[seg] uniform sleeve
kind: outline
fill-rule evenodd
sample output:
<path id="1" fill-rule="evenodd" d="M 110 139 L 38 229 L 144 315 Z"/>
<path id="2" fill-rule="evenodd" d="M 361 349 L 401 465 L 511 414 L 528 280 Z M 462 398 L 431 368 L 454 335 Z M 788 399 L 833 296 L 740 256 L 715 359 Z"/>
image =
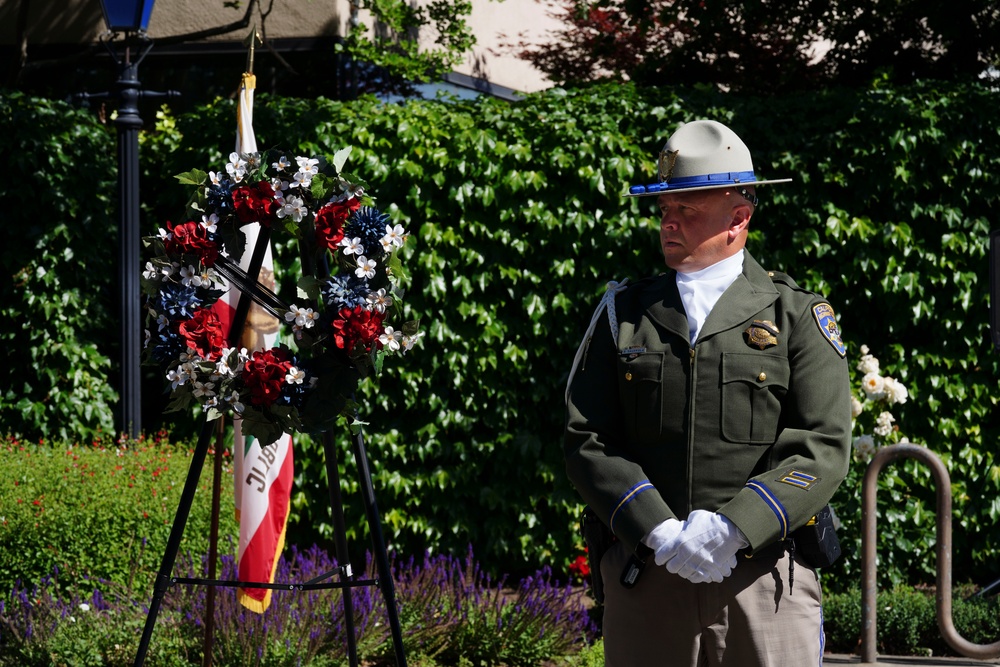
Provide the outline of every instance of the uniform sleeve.
<path id="1" fill-rule="evenodd" d="M 830 499 L 846 475 L 850 459 L 851 435 L 850 383 L 843 345 L 829 305 L 822 301 L 811 301 L 798 318 L 789 339 L 790 378 L 788 391 L 782 403 L 778 437 L 771 449 L 769 471 L 751 478 L 733 499 L 718 510 L 732 520 L 750 541 L 751 548 L 759 549 L 786 537 L 811 519 Z"/>
<path id="2" fill-rule="evenodd" d="M 584 500 L 625 544 L 630 550 L 634 550 L 641 538 L 660 522 L 675 515 L 649 480 L 642 467 L 628 456 L 628 444 L 622 441 L 624 428 L 617 388 L 617 347 L 612 338 L 607 318 L 603 316 L 597 324 L 582 361 L 571 382 L 567 403 L 567 415 L 564 439 L 564 453 L 568 477 Z"/>

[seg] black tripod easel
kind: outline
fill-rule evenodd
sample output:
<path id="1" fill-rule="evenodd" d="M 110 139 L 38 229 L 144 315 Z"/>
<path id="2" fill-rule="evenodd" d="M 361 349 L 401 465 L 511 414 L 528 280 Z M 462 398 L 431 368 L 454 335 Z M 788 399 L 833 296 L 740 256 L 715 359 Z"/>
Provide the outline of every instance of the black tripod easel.
<path id="1" fill-rule="evenodd" d="M 362 434 L 359 430 L 352 439 L 352 449 L 357 467 L 365 513 L 371 535 L 377 574 L 377 579 L 356 579 L 350 564 L 335 443 L 329 431 L 324 434 L 324 450 L 334 528 L 338 569 L 306 582 L 293 583 L 247 582 L 174 577 L 172 573 L 185 527 L 193 502 L 214 430 L 213 422 L 205 420 L 194 452 L 159 570 L 155 580 L 153 594 L 133 667 L 143 666 L 161 604 L 167 589 L 176 584 L 302 591 L 342 587 L 347 635 L 347 651 L 351 667 L 359 665 L 351 588 L 365 586 L 379 586 L 385 603 L 397 667 L 406 666 L 399 619 L 387 550 L 381 528 L 381 521 L 374 494 L 369 465 Z M 257 300 L 256 289 L 243 289 L 240 295 L 230 332 L 229 346 L 237 345 L 249 312 L 251 300 Z M 269 242 L 269 230 L 262 225 L 247 272 L 256 282 Z M 338 577 L 336 581 L 328 581 L 334 574 Z"/>

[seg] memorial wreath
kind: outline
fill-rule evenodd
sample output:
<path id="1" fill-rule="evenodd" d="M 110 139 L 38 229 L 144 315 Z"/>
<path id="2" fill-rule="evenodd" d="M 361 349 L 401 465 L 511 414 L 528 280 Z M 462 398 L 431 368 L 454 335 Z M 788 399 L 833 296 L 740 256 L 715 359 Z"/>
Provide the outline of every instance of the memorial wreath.
<path id="1" fill-rule="evenodd" d="M 385 355 L 409 351 L 421 334 L 416 321 L 404 322 L 398 329 L 388 323 L 402 316 L 400 279 L 404 273 L 398 253 L 409 233 L 376 208 L 364 182 L 342 170 L 351 150 L 347 147 L 331 157 L 289 157 L 280 151 L 232 155 L 220 172 L 193 170 L 176 177 L 196 189 L 188 205 L 192 220 L 167 226 L 145 240 L 154 257 L 146 262 L 141 281 L 146 298 L 147 324 L 144 358 L 164 370 L 171 395 L 168 412 L 200 404 L 211 420 L 230 412 L 242 421 L 243 432 L 270 443 L 284 432 L 316 433 L 329 429 L 341 414 L 355 417 L 354 393 L 361 380 L 381 371 Z M 281 234 L 300 243 L 302 270 L 296 302 L 287 304 L 239 264 L 248 250 L 246 225 L 261 224 L 260 245 Z M 288 327 L 282 343 L 268 349 L 248 350 L 226 339 L 227 318 L 218 303 L 235 287 Z"/>

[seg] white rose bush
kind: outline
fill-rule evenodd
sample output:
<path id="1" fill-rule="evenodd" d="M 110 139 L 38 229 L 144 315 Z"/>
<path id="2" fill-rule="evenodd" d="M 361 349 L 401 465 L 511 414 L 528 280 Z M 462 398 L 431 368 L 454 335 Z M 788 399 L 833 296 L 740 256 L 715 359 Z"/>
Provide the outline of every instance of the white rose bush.
<path id="1" fill-rule="evenodd" d="M 852 415 L 853 453 L 856 460 L 862 462 L 868 462 L 876 451 L 886 445 L 909 442 L 908 438 L 900 431 L 893 412 L 894 406 L 906 403 L 909 397 L 909 392 L 904 384 L 891 376 L 883 375 L 879 360 L 870 351 L 867 345 L 862 345 L 860 349 L 862 355 L 856 366 L 857 371 L 862 375 L 860 382 L 860 392 L 852 395 Z"/>

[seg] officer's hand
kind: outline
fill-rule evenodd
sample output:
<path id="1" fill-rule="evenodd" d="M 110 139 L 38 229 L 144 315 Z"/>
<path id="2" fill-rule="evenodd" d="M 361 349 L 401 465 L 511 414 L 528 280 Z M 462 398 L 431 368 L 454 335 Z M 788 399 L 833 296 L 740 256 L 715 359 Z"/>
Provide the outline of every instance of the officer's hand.
<path id="1" fill-rule="evenodd" d="M 677 544 L 676 551 L 666 562 L 667 570 L 695 583 L 711 581 L 718 583 L 731 573 L 736 564 L 736 554 L 739 549 L 748 546 L 748 542 L 736 526 L 723 515 L 703 510 L 695 510 L 690 513 L 676 539 Z"/>
<path id="2" fill-rule="evenodd" d="M 658 565 L 663 565 L 676 554 L 678 542 L 677 537 L 684 525 L 679 519 L 671 518 L 663 521 L 655 527 L 641 541 L 654 551 L 654 562 Z"/>

